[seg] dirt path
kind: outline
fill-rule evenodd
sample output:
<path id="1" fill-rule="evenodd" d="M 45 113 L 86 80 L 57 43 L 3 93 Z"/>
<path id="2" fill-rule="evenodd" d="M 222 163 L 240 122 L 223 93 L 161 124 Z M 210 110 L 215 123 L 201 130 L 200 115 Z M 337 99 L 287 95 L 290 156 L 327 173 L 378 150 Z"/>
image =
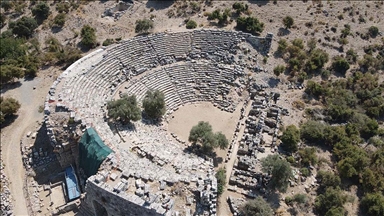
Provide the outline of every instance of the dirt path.
<path id="1" fill-rule="evenodd" d="M 10 184 L 9 186 L 13 200 L 14 212 L 15 215 L 28 215 L 27 204 L 24 194 L 25 171 L 22 162 L 22 156 L 20 150 L 20 140 L 28 131 L 33 129 L 38 126 L 37 122 L 43 120 L 43 114 L 38 112 L 38 106 L 44 104 L 45 95 L 48 91 L 51 81 L 44 80 L 43 78 L 36 78 L 31 81 L 21 81 L 21 86 L 15 89 L 6 91 L 3 96 L 8 97 L 13 97 L 19 101 L 21 105 L 18 116 L 14 122 L 1 130 L 1 141 L 2 159 L 5 165 L 5 172 L 9 179 Z M 36 86 L 35 90 L 32 89 Z"/>

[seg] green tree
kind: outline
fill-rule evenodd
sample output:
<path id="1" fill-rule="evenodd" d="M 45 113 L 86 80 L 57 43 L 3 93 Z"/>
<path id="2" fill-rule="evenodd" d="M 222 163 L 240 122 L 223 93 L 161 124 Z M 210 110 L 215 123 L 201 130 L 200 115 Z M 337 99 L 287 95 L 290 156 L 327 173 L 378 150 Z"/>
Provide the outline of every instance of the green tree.
<path id="1" fill-rule="evenodd" d="M 50 13 L 50 9 L 48 5 L 44 2 L 40 2 L 32 9 L 32 13 L 35 18 L 39 20 L 43 20 L 47 19 Z"/>
<path id="2" fill-rule="evenodd" d="M 375 37 L 378 35 L 379 31 L 378 27 L 374 26 L 372 26 L 370 27 L 368 33 L 369 31 L 370 36 L 374 38 Z"/>
<path id="3" fill-rule="evenodd" d="M 109 101 L 107 104 L 108 114 L 109 117 L 114 119 L 114 121 L 119 120 L 124 123 L 127 123 L 131 121 L 136 121 L 141 119 L 141 113 L 140 108 L 139 108 L 137 103 L 136 96 L 128 96 L 127 94 L 123 94 L 121 98 L 121 99 Z"/>
<path id="4" fill-rule="evenodd" d="M 273 71 L 276 76 L 278 76 L 284 72 L 285 70 L 285 66 L 281 65 L 279 65 L 275 67 Z"/>
<path id="5" fill-rule="evenodd" d="M 264 29 L 264 23 L 259 21 L 257 18 L 249 16 L 250 17 L 238 17 L 236 21 L 237 23 L 237 24 L 236 28 L 244 32 L 250 33 L 254 35 L 259 35 Z"/>
<path id="6" fill-rule="evenodd" d="M 241 206 L 239 210 L 241 215 L 246 216 L 270 216 L 274 215 L 273 211 L 270 205 L 260 196 L 259 196 L 255 198 L 255 199 L 247 201 L 243 206 Z"/>
<path id="7" fill-rule="evenodd" d="M 281 138 L 282 143 L 281 146 L 283 149 L 291 153 L 293 153 L 297 151 L 298 147 L 298 143 L 300 140 L 300 132 L 295 125 L 289 125 L 285 130 Z"/>
<path id="8" fill-rule="evenodd" d="M 321 143 L 323 140 L 324 142 L 324 131 L 326 127 L 326 125 L 320 122 L 311 120 L 306 122 L 300 126 L 300 132 L 301 138 L 311 143 Z"/>
<path id="9" fill-rule="evenodd" d="M 278 42 L 278 47 L 277 51 L 282 54 L 283 54 L 287 51 L 288 45 L 288 44 L 287 40 L 283 39 L 280 39 Z"/>
<path id="10" fill-rule="evenodd" d="M 189 29 L 193 29 L 197 27 L 197 23 L 193 20 L 189 19 L 191 20 L 188 20 L 187 24 L 186 22 L 186 28 Z"/>
<path id="11" fill-rule="evenodd" d="M 29 38 L 30 37 L 33 35 L 34 31 L 38 26 L 38 25 L 35 19 L 29 17 L 25 17 L 25 16 L 15 22 L 10 22 L 9 24 L 9 28 L 12 29 L 12 33 L 18 36 L 19 37 Z"/>
<path id="12" fill-rule="evenodd" d="M 223 193 L 225 188 L 226 182 L 226 172 L 225 168 L 220 168 L 217 172 L 215 176 L 217 180 L 217 192 L 219 196 Z"/>
<path id="13" fill-rule="evenodd" d="M 375 216 L 380 216 L 384 215 L 384 198 L 383 194 L 378 192 L 379 193 L 369 193 L 365 195 L 362 199 L 360 203 L 360 207 L 364 215 Z"/>
<path id="14" fill-rule="evenodd" d="M 136 21 L 135 32 L 138 33 L 147 33 L 152 29 L 153 29 L 154 26 L 153 21 L 152 21 L 148 19 L 141 19 L 143 20 L 138 20 Z"/>
<path id="15" fill-rule="evenodd" d="M 13 65 L 0 65 L 0 77 L 1 83 L 6 83 L 15 81 L 14 80 L 14 79 L 18 79 L 24 77 L 24 73 L 23 69 L 17 66 Z"/>
<path id="16" fill-rule="evenodd" d="M 286 29 L 288 29 L 292 27 L 294 23 L 294 19 L 290 16 L 287 16 L 283 18 L 283 25 L 284 25 Z"/>
<path id="17" fill-rule="evenodd" d="M 197 125 L 193 126 L 190 132 L 188 140 L 194 144 L 200 144 L 202 147 L 203 152 L 209 154 L 214 150 L 212 149 L 219 147 L 222 149 L 226 148 L 228 145 L 228 141 L 224 135 L 220 132 L 214 134 L 212 130 L 212 126 L 207 122 L 200 121 Z"/>
<path id="18" fill-rule="evenodd" d="M 165 114 L 166 110 L 165 98 L 164 93 L 158 90 L 154 90 L 156 91 L 147 91 L 146 95 L 143 101 L 143 105 L 144 111 L 148 117 L 153 118 L 151 119 L 156 119 L 160 118 Z"/>
<path id="19" fill-rule="evenodd" d="M 2 124 L 5 120 L 5 118 L 11 116 L 15 115 L 21 106 L 19 102 L 16 99 L 12 98 L 6 98 L 0 97 L 0 124 Z"/>
<path id="20" fill-rule="evenodd" d="M 340 189 L 328 188 L 327 188 L 325 192 L 316 197 L 314 206 L 316 211 L 321 215 L 332 215 L 331 213 L 335 211 L 336 211 L 335 208 L 343 208 L 344 203 L 346 202 L 346 198 L 347 198 L 342 192 Z M 337 212 L 341 211 L 337 210 Z M 344 208 L 343 211 L 341 212 L 344 212 Z"/>
<path id="21" fill-rule="evenodd" d="M 318 172 L 316 177 L 320 185 L 319 189 L 321 193 L 325 191 L 325 189 L 330 187 L 337 188 L 340 186 L 341 182 L 341 180 L 339 176 L 330 171 L 320 170 Z"/>
<path id="22" fill-rule="evenodd" d="M 95 35 L 96 30 L 90 26 L 85 24 L 81 30 L 81 35 L 82 39 L 81 41 L 82 45 L 83 45 L 88 48 L 94 48 L 97 44 L 96 37 L 96 33 Z"/>
<path id="23" fill-rule="evenodd" d="M 239 16 L 242 12 L 246 12 L 248 9 L 248 4 L 245 4 L 241 2 L 235 2 L 232 6 L 233 9 L 237 11 L 236 12 Z"/>
<path id="24" fill-rule="evenodd" d="M 328 62 L 329 58 L 328 53 L 320 49 L 314 49 L 310 54 L 309 58 L 307 62 L 307 67 L 309 71 L 314 71 L 323 68 L 324 65 Z"/>
<path id="25" fill-rule="evenodd" d="M 293 176 L 292 171 L 290 165 L 286 160 L 282 159 L 277 155 L 268 155 L 267 157 L 262 159 L 261 162 L 263 172 L 266 172 L 271 174 L 272 176 L 268 186 L 273 190 L 277 189 L 277 190 L 281 192 L 285 192 L 287 190 L 289 182 L 289 179 Z"/>
<path id="26" fill-rule="evenodd" d="M 338 57 L 335 57 L 333 62 L 332 63 L 332 67 L 335 71 L 344 75 L 345 75 L 346 71 L 350 68 L 350 66 L 348 62 L 345 58 L 337 56 Z"/>

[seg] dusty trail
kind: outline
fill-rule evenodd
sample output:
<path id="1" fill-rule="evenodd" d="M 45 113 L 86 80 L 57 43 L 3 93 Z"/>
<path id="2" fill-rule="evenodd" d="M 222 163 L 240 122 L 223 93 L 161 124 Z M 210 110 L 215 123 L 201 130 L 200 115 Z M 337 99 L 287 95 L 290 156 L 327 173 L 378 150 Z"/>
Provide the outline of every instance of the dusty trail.
<path id="1" fill-rule="evenodd" d="M 36 78 L 31 81 L 21 81 L 21 86 L 15 89 L 9 90 L 3 95 L 6 97 L 13 97 L 19 101 L 21 105 L 18 115 L 14 122 L 1 130 L 1 141 L 2 159 L 5 165 L 5 171 L 10 183 L 9 187 L 11 192 L 15 215 L 28 215 L 27 204 L 24 193 L 25 171 L 22 162 L 22 157 L 20 149 L 20 141 L 27 132 L 37 127 L 37 122 L 43 120 L 43 114 L 38 112 L 38 107 L 44 103 L 44 99 L 49 87 L 49 82 L 40 78 Z M 38 86 L 36 90 L 32 90 L 34 86 Z"/>

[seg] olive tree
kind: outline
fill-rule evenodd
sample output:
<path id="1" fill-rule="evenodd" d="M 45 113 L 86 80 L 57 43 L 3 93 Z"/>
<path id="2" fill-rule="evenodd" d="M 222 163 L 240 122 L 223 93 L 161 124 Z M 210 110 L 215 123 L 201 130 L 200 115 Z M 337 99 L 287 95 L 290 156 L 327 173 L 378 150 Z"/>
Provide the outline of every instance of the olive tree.
<path id="1" fill-rule="evenodd" d="M 283 192 L 287 190 L 289 182 L 289 179 L 293 176 L 290 164 L 285 159 L 281 159 L 278 155 L 268 155 L 267 157 L 262 159 L 261 162 L 263 172 L 264 172 L 268 173 L 272 175 L 271 179 L 268 185 L 272 190 L 276 190 Z"/>
<path id="2" fill-rule="evenodd" d="M 154 90 L 156 91 L 147 91 L 146 95 L 143 101 L 143 106 L 145 114 L 149 117 L 153 119 L 161 118 L 165 113 L 166 109 L 166 107 L 164 93 L 158 90 Z"/>
<path id="3" fill-rule="evenodd" d="M 216 148 L 225 149 L 228 145 L 229 144 L 227 139 L 224 134 L 220 133 L 222 132 L 213 133 L 212 128 L 212 127 L 208 122 L 200 121 L 197 125 L 193 126 L 190 132 L 188 140 L 194 144 L 200 144 L 202 147 L 203 153 L 209 154 L 212 153 L 213 149 Z"/>
<path id="4" fill-rule="evenodd" d="M 123 94 L 121 98 L 121 99 L 109 101 L 107 104 L 108 114 L 109 117 L 115 120 L 119 120 L 123 123 L 127 123 L 131 121 L 136 121 L 141 119 L 141 113 L 140 108 L 139 108 L 137 103 L 136 96 L 128 96 L 127 94 Z"/>

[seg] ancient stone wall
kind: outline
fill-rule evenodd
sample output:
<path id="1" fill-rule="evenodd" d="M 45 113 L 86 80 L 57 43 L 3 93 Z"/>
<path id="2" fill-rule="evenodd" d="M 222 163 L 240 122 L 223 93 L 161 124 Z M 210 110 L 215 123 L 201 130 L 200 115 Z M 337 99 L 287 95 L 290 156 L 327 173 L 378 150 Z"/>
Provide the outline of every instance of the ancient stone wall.
<path id="1" fill-rule="evenodd" d="M 100 183 L 98 184 L 91 180 L 87 180 L 86 193 L 85 199 L 86 205 L 96 216 L 113 215 L 129 215 L 152 216 L 162 215 L 157 213 L 155 209 L 148 209 L 144 207 L 145 203 L 144 202 L 142 205 L 129 201 L 133 199 L 135 195 L 131 195 L 124 193 L 116 193 L 110 192 L 111 190 L 110 186 L 104 183 Z M 141 200 L 138 196 L 137 198 Z"/>

